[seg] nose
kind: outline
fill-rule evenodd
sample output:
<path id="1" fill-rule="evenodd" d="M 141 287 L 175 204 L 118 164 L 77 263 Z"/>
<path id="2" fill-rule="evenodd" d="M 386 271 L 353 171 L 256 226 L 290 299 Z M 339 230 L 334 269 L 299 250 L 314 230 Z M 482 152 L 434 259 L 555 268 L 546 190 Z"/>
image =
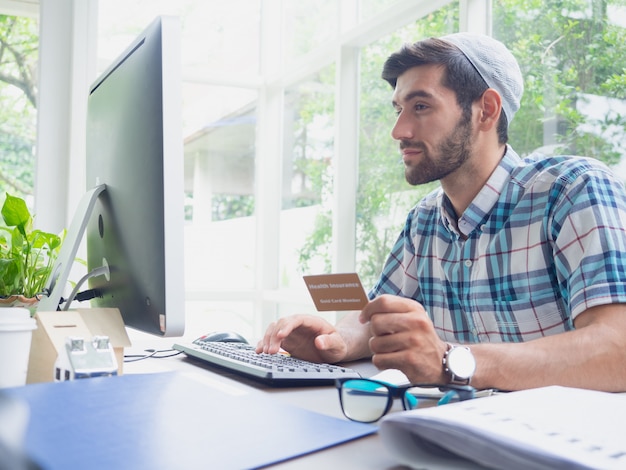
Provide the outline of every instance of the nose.
<path id="1" fill-rule="evenodd" d="M 401 140 L 412 140 L 414 135 L 412 126 L 410 123 L 410 121 L 402 110 L 398 115 L 398 116 L 394 125 L 391 131 L 391 135 L 393 139 L 400 141 Z"/>

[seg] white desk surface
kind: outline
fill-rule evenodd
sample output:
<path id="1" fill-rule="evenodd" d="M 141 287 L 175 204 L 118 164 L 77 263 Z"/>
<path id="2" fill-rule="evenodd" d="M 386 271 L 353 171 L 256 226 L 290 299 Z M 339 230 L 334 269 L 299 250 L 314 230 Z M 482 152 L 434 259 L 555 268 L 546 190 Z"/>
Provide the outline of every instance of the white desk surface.
<path id="1" fill-rule="evenodd" d="M 187 373 L 208 374 L 213 377 L 220 376 L 222 380 L 232 386 L 246 388 L 253 388 L 275 396 L 278 400 L 313 411 L 344 419 L 339 403 L 338 392 L 334 386 L 289 388 L 274 388 L 202 365 L 191 361 L 182 354 L 174 357 L 158 359 L 152 358 L 124 364 L 124 374 L 178 371 Z M 377 433 L 357 440 L 272 466 L 272 469 L 318 470 L 322 468 L 395 470 L 408 469 L 398 464 L 383 446 Z M 182 338 L 159 338 L 130 330 L 129 333 L 133 346 L 125 351 L 126 354 L 140 354 L 146 349 L 168 349 Z M 377 369 L 368 362 L 361 362 L 349 364 L 364 376 L 371 376 L 377 373 Z"/>

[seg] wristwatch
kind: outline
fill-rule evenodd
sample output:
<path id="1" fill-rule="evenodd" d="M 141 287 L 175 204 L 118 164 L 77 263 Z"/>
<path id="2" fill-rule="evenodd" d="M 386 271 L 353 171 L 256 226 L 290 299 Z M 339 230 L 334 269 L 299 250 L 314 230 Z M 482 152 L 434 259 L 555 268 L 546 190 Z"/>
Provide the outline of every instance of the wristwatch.
<path id="1" fill-rule="evenodd" d="M 471 379 L 476 369 L 476 361 L 469 347 L 461 346 L 455 346 L 447 342 L 447 349 L 442 360 L 444 371 L 450 378 L 449 383 L 459 385 L 469 385 Z"/>

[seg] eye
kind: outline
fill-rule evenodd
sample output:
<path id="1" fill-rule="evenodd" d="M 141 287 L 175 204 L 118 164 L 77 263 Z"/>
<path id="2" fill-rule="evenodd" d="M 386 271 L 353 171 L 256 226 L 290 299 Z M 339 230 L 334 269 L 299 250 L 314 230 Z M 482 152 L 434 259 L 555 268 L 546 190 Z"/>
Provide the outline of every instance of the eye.
<path id="1" fill-rule="evenodd" d="M 429 108 L 428 107 L 428 106 L 422 103 L 416 103 L 414 107 L 414 109 L 416 112 L 423 111 Z"/>

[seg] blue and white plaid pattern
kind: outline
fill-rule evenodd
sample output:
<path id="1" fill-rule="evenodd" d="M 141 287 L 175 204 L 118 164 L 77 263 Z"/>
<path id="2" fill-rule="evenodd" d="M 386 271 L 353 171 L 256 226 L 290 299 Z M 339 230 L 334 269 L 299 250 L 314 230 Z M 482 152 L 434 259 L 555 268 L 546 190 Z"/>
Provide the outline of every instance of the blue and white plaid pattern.
<path id="1" fill-rule="evenodd" d="M 379 280 L 369 294 L 370 298 L 386 293 L 414 299 L 424 306 L 442 340 L 468 342 L 520 342 L 573 329 L 573 318 L 590 307 L 610 303 L 626 303 L 626 195 L 623 184 L 600 161 L 579 157 L 533 155 L 523 160 L 509 147 L 499 166 L 458 222 L 458 231 L 450 220 L 454 215 L 450 202 L 440 189 L 426 197 L 409 213 L 404 229 L 392 250 Z"/>

